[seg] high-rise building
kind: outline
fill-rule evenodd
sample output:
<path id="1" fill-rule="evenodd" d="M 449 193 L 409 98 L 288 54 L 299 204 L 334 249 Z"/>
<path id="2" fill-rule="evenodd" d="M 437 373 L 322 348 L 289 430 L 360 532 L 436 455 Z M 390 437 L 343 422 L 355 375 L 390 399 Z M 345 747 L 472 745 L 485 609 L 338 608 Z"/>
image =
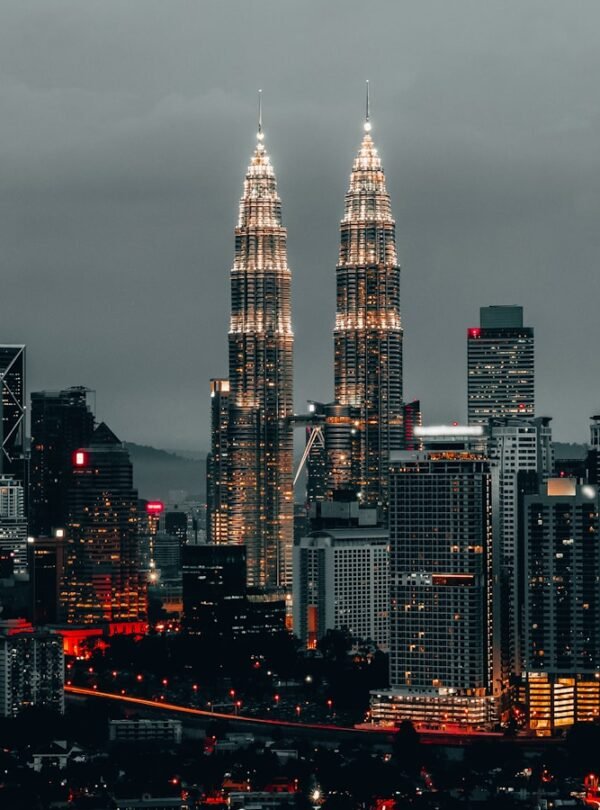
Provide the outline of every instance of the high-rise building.
<path id="1" fill-rule="evenodd" d="M 228 477 L 229 473 L 228 460 L 229 425 L 229 379 L 211 379 L 211 450 L 206 459 L 207 541 L 211 543 L 224 543 L 228 541 L 228 512 L 227 508 L 228 492 Z"/>
<path id="2" fill-rule="evenodd" d="M 309 402 L 309 413 L 312 417 L 306 428 L 307 456 L 307 503 L 333 498 L 335 491 L 346 490 L 356 495 L 360 473 L 361 444 L 358 426 L 360 419 L 359 409 L 334 403 L 323 404 L 316 402 Z"/>
<path id="3" fill-rule="evenodd" d="M 183 606 L 183 626 L 188 633 L 216 638 L 231 637 L 242 633 L 247 620 L 246 591 L 246 551 L 244 547 L 227 544 L 185 544 L 182 550 Z"/>
<path id="4" fill-rule="evenodd" d="M 403 335 L 400 314 L 400 272 L 396 251 L 395 227 L 381 161 L 373 142 L 368 106 L 363 139 L 352 169 L 340 231 L 340 249 L 336 275 L 337 299 L 334 338 L 335 400 L 341 405 L 357 408 L 359 412 L 360 472 L 355 488 L 362 493 L 362 502 L 369 505 L 386 504 L 389 453 L 402 448 L 402 357 Z"/>
<path id="5" fill-rule="evenodd" d="M 494 660 L 493 656 L 491 473 L 487 457 L 468 449 L 468 428 L 457 427 L 442 430 L 434 443 L 430 431 L 425 451 L 395 453 L 390 470 L 390 691 L 373 694 L 372 713 L 376 720 L 408 719 L 434 724 L 454 723 L 484 727 L 493 717 Z"/>
<path id="6" fill-rule="evenodd" d="M 525 550 L 524 561 L 524 631 L 523 668 L 527 685 L 527 703 L 529 726 L 539 734 L 547 734 L 576 722 L 597 720 L 600 715 L 600 633 L 600 528 L 598 487 L 594 485 L 579 485 L 574 478 L 552 478 L 535 493 L 524 497 Z"/>
<path id="7" fill-rule="evenodd" d="M 490 419 L 487 445 L 493 473 L 492 497 L 494 530 L 495 570 L 498 585 L 496 593 L 495 647 L 500 650 L 502 677 L 505 682 L 511 674 L 519 673 L 521 668 L 521 652 L 523 588 L 522 568 L 523 562 L 523 548 L 520 518 L 523 495 L 535 490 L 552 475 L 554 458 L 550 418 L 543 417 L 528 420 L 515 418 Z"/>
<path id="8" fill-rule="evenodd" d="M 403 450 L 417 450 L 421 449 L 421 444 L 415 435 L 415 429 L 422 427 L 422 413 L 419 399 L 403 405 Z"/>
<path id="9" fill-rule="evenodd" d="M 23 574 L 27 572 L 28 565 L 27 542 L 27 523 L 25 515 L 25 499 L 23 482 L 3 475 L 0 478 L 0 551 L 4 558 L 11 560 L 13 574 Z"/>
<path id="10" fill-rule="evenodd" d="M 24 709 L 35 706 L 48 708 L 62 713 L 64 709 L 64 659 L 62 637 L 42 632 L 35 632 L 30 624 L 22 619 L 0 621 L 0 717 L 15 717 Z"/>
<path id="11" fill-rule="evenodd" d="M 181 545 L 187 541 L 188 524 L 188 516 L 187 512 L 175 510 L 166 511 L 164 520 L 165 532 L 173 537 L 177 537 Z"/>
<path id="12" fill-rule="evenodd" d="M 43 391 L 31 393 L 31 426 L 29 531 L 32 536 L 49 536 L 57 529 L 65 528 L 67 520 L 67 502 L 68 488 L 71 478 L 72 454 L 75 449 L 88 446 L 94 429 L 94 417 L 89 402 L 90 390 L 84 387 L 74 387 L 56 392 Z"/>
<path id="13" fill-rule="evenodd" d="M 147 611 L 146 587 L 139 570 L 137 539 L 137 491 L 133 488 L 132 465 L 126 447 L 105 424 L 101 423 L 95 430 L 89 446 L 74 451 L 72 473 L 69 491 L 69 512 L 67 557 L 62 589 L 62 603 L 66 622 L 77 624 L 93 624 L 101 622 L 139 622 L 145 619 Z"/>
<path id="14" fill-rule="evenodd" d="M 292 390 L 293 380 L 293 337 L 291 321 L 291 273 L 287 263 L 286 230 L 282 225 L 281 208 L 274 171 L 265 148 L 262 127 L 260 122 L 257 143 L 246 174 L 235 237 L 235 258 L 231 276 L 231 315 L 229 336 L 228 511 L 228 542 L 246 545 L 248 585 L 269 589 L 290 587 L 293 531 L 293 434 L 289 417 L 293 414 Z"/>
<path id="15" fill-rule="evenodd" d="M 387 651 L 389 639 L 389 539 L 387 529 L 377 525 L 377 509 L 360 509 L 357 501 L 323 501 L 311 505 L 312 515 L 319 514 L 320 527 L 301 538 L 294 548 L 294 585 L 293 590 L 294 632 L 309 649 L 313 649 L 328 630 L 347 630 L 356 644 L 371 643 Z"/>
<path id="16" fill-rule="evenodd" d="M 530 419 L 535 415 L 534 364 L 534 328 L 523 326 L 523 308 L 519 306 L 491 306 L 480 308 L 480 327 L 469 328 L 467 332 L 468 364 L 468 424 L 486 424 L 489 419 L 508 417 Z"/>
<path id="17" fill-rule="evenodd" d="M 64 571 L 66 545 L 65 530 L 59 528 L 53 537 L 28 537 L 28 543 L 30 559 L 30 569 L 29 573 L 32 609 L 32 620 L 35 625 L 57 624 L 61 621 L 60 602 L 60 592 Z"/>
<path id="18" fill-rule="evenodd" d="M 591 417 L 590 434 L 590 449 L 587 460 L 588 474 L 590 482 L 600 484 L 600 415 L 595 415 Z"/>
<path id="19" fill-rule="evenodd" d="M 23 482 L 26 480 L 25 467 L 25 345 L 0 345 L 0 472 Z"/>

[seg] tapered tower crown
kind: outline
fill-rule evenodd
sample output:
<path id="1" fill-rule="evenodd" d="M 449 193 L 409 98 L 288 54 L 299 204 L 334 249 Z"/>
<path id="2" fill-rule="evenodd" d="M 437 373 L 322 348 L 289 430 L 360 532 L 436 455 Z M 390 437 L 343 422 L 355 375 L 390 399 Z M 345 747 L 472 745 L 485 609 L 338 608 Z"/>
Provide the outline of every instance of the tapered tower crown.
<path id="1" fill-rule="evenodd" d="M 256 144 L 245 177 L 235 236 L 235 256 L 231 276 L 231 315 L 229 337 L 229 384 L 227 434 L 227 491 L 228 541 L 247 545 L 248 584 L 267 589 L 287 587 L 290 583 L 293 511 L 293 439 L 289 418 L 292 413 L 293 337 L 291 325 L 291 272 L 287 265 L 286 230 L 283 226 L 275 173 L 265 146 L 259 100 L 259 121 Z"/>
<path id="2" fill-rule="evenodd" d="M 390 452 L 401 448 L 402 436 L 402 331 L 400 313 L 400 270 L 397 259 L 394 222 L 382 164 L 372 138 L 368 89 L 367 84 L 367 105 L 361 145 L 354 160 L 340 228 L 340 249 L 336 274 L 337 302 L 334 336 L 335 354 L 335 393 L 337 403 L 359 409 L 360 416 L 356 424 L 360 433 L 359 474 L 354 484 L 366 504 L 387 503 L 387 470 Z"/>

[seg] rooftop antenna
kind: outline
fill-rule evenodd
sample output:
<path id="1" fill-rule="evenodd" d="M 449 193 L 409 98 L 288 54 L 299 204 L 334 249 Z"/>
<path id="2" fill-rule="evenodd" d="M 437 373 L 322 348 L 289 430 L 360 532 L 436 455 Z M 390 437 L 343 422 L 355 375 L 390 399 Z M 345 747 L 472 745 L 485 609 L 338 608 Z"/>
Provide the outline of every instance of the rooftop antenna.
<path id="1" fill-rule="evenodd" d="M 370 132 L 372 127 L 370 120 L 370 95 L 369 80 L 366 80 L 366 113 L 364 127 L 364 132 Z"/>

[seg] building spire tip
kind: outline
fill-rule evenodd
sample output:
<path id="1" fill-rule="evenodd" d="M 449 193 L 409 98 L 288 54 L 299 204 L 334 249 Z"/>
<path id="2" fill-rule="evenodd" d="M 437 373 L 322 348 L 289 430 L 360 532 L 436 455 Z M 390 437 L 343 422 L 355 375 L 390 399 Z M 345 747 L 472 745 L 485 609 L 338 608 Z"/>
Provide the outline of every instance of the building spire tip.
<path id="1" fill-rule="evenodd" d="M 367 78 L 366 83 L 366 112 L 364 124 L 363 128 L 366 133 L 370 132 L 372 127 L 370 120 L 370 94 L 369 81 Z"/>
<path id="2" fill-rule="evenodd" d="M 257 137 L 259 141 L 263 141 L 264 137 L 262 125 L 262 89 L 258 89 L 258 126 Z"/>

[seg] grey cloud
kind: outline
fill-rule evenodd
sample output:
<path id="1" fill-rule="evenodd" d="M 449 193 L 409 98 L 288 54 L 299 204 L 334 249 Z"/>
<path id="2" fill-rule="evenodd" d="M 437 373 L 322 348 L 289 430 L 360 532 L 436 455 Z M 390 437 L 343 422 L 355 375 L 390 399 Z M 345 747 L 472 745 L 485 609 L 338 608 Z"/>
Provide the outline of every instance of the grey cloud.
<path id="1" fill-rule="evenodd" d="M 85 383 L 97 389 L 98 412 L 122 437 L 167 447 L 206 448 L 208 441 L 208 378 L 226 372 L 228 280 L 239 194 L 254 138 L 256 88 L 264 87 L 266 140 L 278 174 L 294 280 L 296 402 L 332 396 L 332 338 L 337 229 L 351 163 L 360 138 L 364 78 L 372 82 L 374 136 L 383 157 L 397 223 L 406 353 L 405 394 L 422 399 L 426 420 L 465 418 L 465 335 L 483 303 L 522 303 L 537 335 L 538 411 L 553 415 L 558 438 L 586 440 L 588 416 L 600 406 L 596 352 L 600 336 L 597 312 L 600 181 L 597 29 L 600 19 L 598 3 L 524 2 L 356 0 L 252 0 L 154 1 L 14 0 L 0 8 L 0 273 L 0 340 L 29 344 L 30 389 Z"/>

